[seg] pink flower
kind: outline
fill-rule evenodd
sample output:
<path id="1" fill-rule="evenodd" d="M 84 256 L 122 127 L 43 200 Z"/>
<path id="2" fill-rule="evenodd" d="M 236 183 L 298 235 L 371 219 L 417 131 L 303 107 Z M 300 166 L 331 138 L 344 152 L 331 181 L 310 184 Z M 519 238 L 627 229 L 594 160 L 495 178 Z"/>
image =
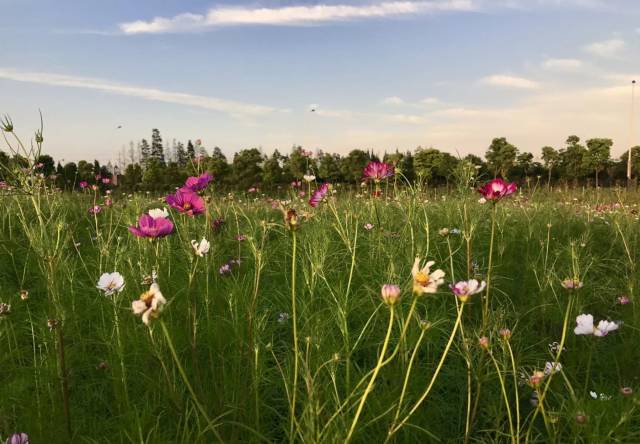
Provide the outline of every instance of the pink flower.
<path id="1" fill-rule="evenodd" d="M 184 187 L 193 191 L 199 191 L 207 188 L 208 184 L 214 179 L 212 175 L 206 172 L 198 176 L 194 176 L 188 177 L 185 183 Z"/>
<path id="2" fill-rule="evenodd" d="M 487 200 L 498 200 L 515 192 L 517 187 L 515 183 L 506 183 L 502 178 L 497 178 L 488 182 L 484 185 L 478 190 L 483 196 Z"/>
<path id="3" fill-rule="evenodd" d="M 138 226 L 129 226 L 129 231 L 137 237 L 156 238 L 167 236 L 173 232 L 174 226 L 172 222 L 167 218 L 161 217 L 154 218 L 147 214 L 143 214 L 138 221 Z"/>
<path id="4" fill-rule="evenodd" d="M 257 188 L 256 187 L 252 187 L 248 189 L 248 192 L 251 193 L 255 193 L 257 192 Z"/>
<path id="5" fill-rule="evenodd" d="M 198 194 L 187 188 L 180 188 L 173 194 L 166 197 L 165 202 L 179 212 L 191 216 L 192 216 L 204 213 L 205 209 L 205 202 Z"/>
<path id="6" fill-rule="evenodd" d="M 102 207 L 99 205 L 95 205 L 91 207 L 90 207 L 88 211 L 91 214 L 98 214 L 102 211 Z"/>
<path id="7" fill-rule="evenodd" d="M 324 183 L 314 191 L 309 201 L 310 206 L 314 207 L 314 208 L 323 200 L 327 193 L 329 189 L 329 185 L 328 183 Z"/>
<path id="8" fill-rule="evenodd" d="M 108 184 L 112 181 L 110 180 L 112 179 L 104 177 L 106 178 L 102 178 L 101 180 L 103 184 Z"/>
<path id="9" fill-rule="evenodd" d="M 450 285 L 450 288 L 452 291 L 458 298 L 462 302 L 468 302 L 469 297 L 482 291 L 483 291 L 487 284 L 484 281 L 480 282 L 474 279 L 467 281 L 460 281 L 455 284 Z"/>
<path id="10" fill-rule="evenodd" d="M 378 182 L 394 175 L 394 167 L 390 164 L 377 161 L 370 161 L 364 169 L 364 179 L 371 180 Z"/>
<path id="11" fill-rule="evenodd" d="M 82 189 L 86 189 L 89 185 L 87 181 L 80 181 L 79 183 L 79 187 Z"/>
<path id="12" fill-rule="evenodd" d="M 302 182 L 298 180 L 295 180 L 291 182 L 291 187 L 293 188 L 297 188 L 301 187 L 302 183 Z"/>
<path id="13" fill-rule="evenodd" d="M 306 194 L 305 191 L 299 191 L 298 193 L 298 197 L 303 198 L 304 198 Z"/>
<path id="14" fill-rule="evenodd" d="M 622 295 L 624 296 L 619 296 L 616 300 L 617 304 L 622 305 L 626 305 L 630 303 L 631 302 L 628 296 Z"/>

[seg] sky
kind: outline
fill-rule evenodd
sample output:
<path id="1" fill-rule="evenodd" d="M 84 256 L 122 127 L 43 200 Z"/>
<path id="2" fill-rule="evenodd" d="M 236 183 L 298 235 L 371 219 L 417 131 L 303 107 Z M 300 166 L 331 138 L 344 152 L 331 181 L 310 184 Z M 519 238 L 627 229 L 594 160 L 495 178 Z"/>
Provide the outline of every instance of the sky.
<path id="1" fill-rule="evenodd" d="M 539 155 L 541 146 L 562 147 L 567 136 L 574 133 L 582 138 L 607 137 L 614 139 L 613 155 L 618 155 L 639 137 L 640 102 L 632 121 L 632 78 L 640 79 L 640 0 L 241 0 L 224 2 L 195 0 L 0 0 L 0 114 L 10 114 L 18 133 L 28 140 L 39 123 L 39 109 L 44 117 L 45 151 L 57 158 L 73 162 L 81 159 L 116 160 L 123 146 L 150 136 L 152 128 L 159 128 L 165 141 L 201 139 L 207 149 L 218 145 L 228 157 L 242 148 L 260 147 L 267 155 L 276 149 L 287 153 L 294 144 L 343 154 L 355 148 L 384 152 L 431 146 L 457 155 L 484 154 L 493 137 L 503 136 L 520 149 Z"/>

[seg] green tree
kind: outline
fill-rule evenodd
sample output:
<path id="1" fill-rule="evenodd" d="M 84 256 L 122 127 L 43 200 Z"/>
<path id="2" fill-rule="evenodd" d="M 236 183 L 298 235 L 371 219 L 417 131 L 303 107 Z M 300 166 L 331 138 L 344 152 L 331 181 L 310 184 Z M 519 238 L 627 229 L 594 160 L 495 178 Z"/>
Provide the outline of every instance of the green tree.
<path id="1" fill-rule="evenodd" d="M 343 177 L 341 169 L 341 158 L 339 154 L 323 153 L 319 156 L 318 163 L 318 173 L 319 177 L 327 181 L 335 183 L 343 180 Z"/>
<path id="2" fill-rule="evenodd" d="M 152 131 L 151 142 L 151 146 L 150 157 L 158 161 L 161 165 L 165 166 L 165 159 L 163 146 L 161 137 L 158 129 L 154 128 Z"/>
<path id="3" fill-rule="evenodd" d="M 580 139 L 578 136 L 572 135 L 566 139 L 566 147 L 560 151 L 560 163 L 565 177 L 570 180 L 576 185 L 579 179 L 585 175 L 586 171 L 587 162 L 585 162 L 587 151 L 585 147 L 579 143 Z"/>
<path id="4" fill-rule="evenodd" d="M 508 142 L 503 136 L 499 138 L 494 138 L 485 155 L 489 169 L 494 177 L 502 176 L 507 178 L 507 174 L 514 165 L 518 152 L 517 148 Z"/>
<path id="5" fill-rule="evenodd" d="M 209 173 L 213 175 L 217 184 L 224 184 L 228 182 L 231 171 L 231 166 L 228 164 L 227 159 L 220 148 L 216 146 L 213 150 L 211 156 L 208 157 L 205 162 L 205 168 Z"/>
<path id="6" fill-rule="evenodd" d="M 272 189 L 281 183 L 283 178 L 283 169 L 281 165 L 282 157 L 277 148 L 272 155 L 264 162 L 262 174 L 262 181 L 263 185 Z"/>
<path id="7" fill-rule="evenodd" d="M 586 158 L 588 165 L 595 173 L 595 186 L 598 187 L 599 183 L 599 173 L 603 171 L 608 165 L 610 161 L 610 153 L 613 142 L 611 139 L 603 138 L 594 138 L 586 141 L 587 149 L 588 150 Z"/>
<path id="8" fill-rule="evenodd" d="M 285 167 L 290 175 L 294 178 L 300 180 L 308 171 L 313 169 L 313 165 L 310 163 L 310 159 L 306 156 L 304 151 L 301 146 L 294 146 L 291 152 L 286 161 Z"/>
<path id="9" fill-rule="evenodd" d="M 189 158 L 184 146 L 183 142 L 178 142 L 176 146 L 176 162 L 177 162 L 179 166 L 183 168 L 187 166 L 188 160 Z"/>
<path id="10" fill-rule="evenodd" d="M 161 163 L 159 159 L 150 158 L 147 163 L 146 167 L 143 174 L 141 186 L 144 191 L 162 191 L 165 187 L 165 181 L 164 177 L 165 173 L 165 166 Z"/>
<path id="11" fill-rule="evenodd" d="M 142 164 L 146 166 L 147 163 L 151 156 L 151 148 L 149 144 L 146 139 L 142 139 L 138 146 L 139 152 L 139 157 Z"/>
<path id="12" fill-rule="evenodd" d="M 548 186 L 550 187 L 552 175 L 552 170 L 559 164 L 560 160 L 560 156 L 559 152 L 550 146 L 544 146 L 542 149 L 542 158 L 544 165 L 548 172 Z"/>
<path id="13" fill-rule="evenodd" d="M 263 156 L 259 149 L 255 148 L 241 150 L 234 155 L 233 164 L 233 178 L 235 183 L 238 188 L 245 191 L 250 187 L 259 185 L 262 177 L 262 170 Z"/>
<path id="14" fill-rule="evenodd" d="M 364 150 L 354 149 L 343 159 L 342 166 L 342 174 L 346 182 L 353 183 L 359 182 L 363 176 L 363 171 L 370 159 L 368 154 Z"/>
<path id="15" fill-rule="evenodd" d="M 143 172 L 141 166 L 137 163 L 132 163 L 126 166 L 123 178 L 122 176 L 120 183 L 120 187 L 124 190 L 122 191 L 131 192 L 138 191 L 140 187 L 142 180 L 143 176 Z"/>
<path id="16" fill-rule="evenodd" d="M 194 145 L 193 144 L 191 140 L 188 140 L 187 147 L 187 154 L 188 158 L 192 160 L 195 159 L 196 154 Z"/>

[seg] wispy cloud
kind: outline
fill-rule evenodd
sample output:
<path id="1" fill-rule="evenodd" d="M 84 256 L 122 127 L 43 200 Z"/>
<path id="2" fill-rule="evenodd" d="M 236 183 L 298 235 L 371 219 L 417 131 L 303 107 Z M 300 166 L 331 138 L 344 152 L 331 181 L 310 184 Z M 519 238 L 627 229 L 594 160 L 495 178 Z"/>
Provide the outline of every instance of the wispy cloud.
<path id="1" fill-rule="evenodd" d="M 439 104 L 440 102 L 440 100 L 438 98 L 434 97 L 426 97 L 420 101 L 421 104 L 428 105 L 432 105 Z"/>
<path id="2" fill-rule="evenodd" d="M 583 65 L 582 61 L 577 59 L 567 58 L 551 58 L 543 61 L 543 67 L 548 70 L 569 71 L 580 69 Z"/>
<path id="3" fill-rule="evenodd" d="M 523 89 L 536 89 L 540 86 L 538 83 L 532 80 L 522 77 L 515 76 L 506 74 L 497 74 L 482 78 L 480 82 L 484 84 L 493 86 L 510 88 Z"/>
<path id="4" fill-rule="evenodd" d="M 387 97 L 381 102 L 386 105 L 402 105 L 406 102 L 403 99 L 397 96 L 390 96 L 392 97 Z"/>
<path id="5" fill-rule="evenodd" d="M 142 99 L 202 108 L 225 113 L 238 118 L 242 118 L 286 111 L 268 106 L 246 103 L 211 97 L 178 92 L 174 92 L 151 88 L 121 84 L 102 79 L 67 75 L 44 72 L 30 72 L 22 71 L 11 68 L 0 68 L 0 79 L 54 86 L 69 87 L 94 90 L 119 95 L 142 98 Z"/>
<path id="6" fill-rule="evenodd" d="M 584 49 L 588 52 L 595 55 L 603 57 L 611 57 L 619 54 L 625 47 L 625 42 L 621 39 L 616 38 L 603 41 L 595 42 L 585 46 Z"/>
<path id="7" fill-rule="evenodd" d="M 188 13 L 179 14 L 173 17 L 157 17 L 147 21 L 143 20 L 121 23 L 118 28 L 125 34 L 140 34 L 149 33 L 153 34 L 201 31 L 222 26 L 260 25 L 296 26 L 340 21 L 434 13 L 449 11 L 469 11 L 474 9 L 474 0 L 433 0 L 431 1 L 392 1 L 360 5 L 334 4 L 320 4 L 308 6 L 291 6 L 275 8 L 217 7 L 209 10 L 206 14 Z"/>

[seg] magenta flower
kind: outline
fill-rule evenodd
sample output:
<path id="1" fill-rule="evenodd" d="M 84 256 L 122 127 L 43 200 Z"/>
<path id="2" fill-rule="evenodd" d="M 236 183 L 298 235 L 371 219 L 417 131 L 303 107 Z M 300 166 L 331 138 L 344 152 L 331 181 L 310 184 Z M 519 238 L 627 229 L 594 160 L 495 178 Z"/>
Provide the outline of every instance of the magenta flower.
<path id="1" fill-rule="evenodd" d="M 192 216 L 204 213 L 205 209 L 205 203 L 202 197 L 201 197 L 193 191 L 187 188 L 180 188 L 173 194 L 166 197 L 165 202 L 179 212 L 191 216 Z"/>
<path id="2" fill-rule="evenodd" d="M 79 187 L 82 189 L 86 189 L 89 185 L 87 181 L 80 181 L 79 183 Z"/>
<path id="3" fill-rule="evenodd" d="M 498 200 L 515 192 L 517 188 L 515 183 L 507 183 L 501 178 L 497 178 L 488 182 L 484 185 L 478 190 L 483 196 L 487 200 Z"/>
<path id="4" fill-rule="evenodd" d="M 311 197 L 309 201 L 310 206 L 314 207 L 314 208 L 323 200 L 327 193 L 329 189 L 329 185 L 328 183 L 324 183 L 313 192 Z"/>
<path id="5" fill-rule="evenodd" d="M 101 182 L 106 185 L 106 184 L 110 184 L 111 180 L 111 179 L 106 177 L 101 179 Z"/>
<path id="6" fill-rule="evenodd" d="M 98 214 L 102 211 L 102 207 L 99 205 L 95 205 L 91 207 L 88 209 L 89 214 L 94 214 L 92 215 Z"/>
<path id="7" fill-rule="evenodd" d="M 370 161 L 364 169 L 364 179 L 371 180 L 378 182 L 394 175 L 394 169 L 393 165 L 387 163 L 376 161 Z"/>
<path id="8" fill-rule="evenodd" d="M 156 238 L 167 236 L 173 232 L 174 226 L 172 222 L 168 219 L 163 217 L 159 217 L 155 218 L 147 214 L 143 214 L 138 221 L 138 226 L 129 226 L 129 231 L 137 237 Z"/>
<path id="9" fill-rule="evenodd" d="M 185 183 L 184 187 L 193 191 L 197 191 L 204 190 L 208 185 L 214 178 L 210 173 L 206 172 L 198 176 L 192 176 L 188 177 Z"/>

